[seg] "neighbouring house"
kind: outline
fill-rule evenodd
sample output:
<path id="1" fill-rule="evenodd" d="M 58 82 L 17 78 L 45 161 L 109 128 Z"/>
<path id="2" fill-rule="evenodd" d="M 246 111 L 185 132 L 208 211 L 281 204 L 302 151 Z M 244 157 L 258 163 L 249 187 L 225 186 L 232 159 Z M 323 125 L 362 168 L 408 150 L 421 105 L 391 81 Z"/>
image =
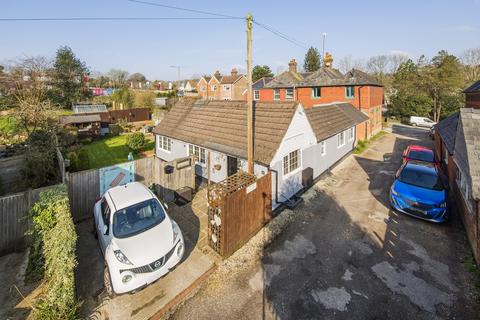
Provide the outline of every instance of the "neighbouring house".
<path id="1" fill-rule="evenodd" d="M 260 90 L 264 88 L 266 84 L 267 84 L 274 78 L 272 77 L 263 77 L 259 79 L 252 84 L 252 90 L 253 100 L 255 101 L 259 101 L 260 99 Z M 245 99 L 247 99 L 247 96 L 245 96 Z"/>
<path id="2" fill-rule="evenodd" d="M 220 85 L 222 77 L 220 72 L 216 71 L 208 83 L 209 90 L 208 93 L 207 99 L 212 100 L 221 100 L 221 87 Z"/>
<path id="3" fill-rule="evenodd" d="M 465 93 L 466 100 L 465 105 L 466 108 L 474 108 L 479 109 L 480 107 L 480 81 L 478 81 L 463 91 L 463 93 Z"/>
<path id="4" fill-rule="evenodd" d="M 223 76 L 220 81 L 221 85 L 221 100 L 243 100 L 246 93 L 247 87 L 247 80 L 244 74 L 238 74 L 237 69 L 233 68 L 229 76 Z"/>
<path id="5" fill-rule="evenodd" d="M 272 102 L 255 102 L 254 123 L 254 171 L 257 176 L 262 176 L 271 170 L 272 174 L 272 207 L 276 208 L 306 187 L 310 186 L 316 178 L 352 151 L 354 147 L 356 125 L 369 119 L 349 103 L 320 105 L 305 110 L 301 103 L 293 101 Z M 219 101 L 186 99 L 174 105 L 164 119 L 153 131 L 156 136 L 156 156 L 165 161 L 169 161 L 186 156 L 195 155 L 197 159 L 196 174 L 204 179 L 209 179 L 213 182 L 220 182 L 240 169 L 247 171 L 247 103 L 243 101 Z"/>
<path id="6" fill-rule="evenodd" d="M 304 73 L 298 72 L 296 60 L 292 59 L 289 64 L 289 69 L 275 77 L 261 88 L 258 95 L 259 101 L 298 101 L 307 109 L 320 104 L 339 102 L 344 102 L 352 104 L 355 108 L 364 113 L 369 117 L 368 121 L 357 126 L 357 140 L 367 139 L 379 132 L 382 126 L 383 86 L 371 76 L 359 70 L 353 69 L 344 75 L 339 71 L 331 66 L 332 61 L 330 60 L 320 69 L 312 73 Z"/>
<path id="7" fill-rule="evenodd" d="M 479 266 L 480 264 L 480 171 L 480 105 L 477 100 L 480 92 L 480 81 L 463 91 L 465 92 L 466 98 L 465 108 L 438 123 L 435 127 L 435 149 L 436 155 L 446 169 L 451 193 L 454 197 L 456 202 L 456 207 L 462 218 L 474 256 Z"/>
<path id="8" fill-rule="evenodd" d="M 184 87 L 184 91 L 187 92 L 196 92 L 197 88 L 197 83 L 200 81 L 197 79 L 193 79 L 191 80 L 187 80 Z"/>
<path id="9" fill-rule="evenodd" d="M 101 136 L 101 118 L 99 114 L 87 114 L 85 115 L 70 115 L 64 116 L 60 118 L 60 125 L 66 127 L 75 127 L 78 129 L 78 133 L 79 137 L 93 137 L 93 138 Z"/>
<path id="10" fill-rule="evenodd" d="M 198 94 L 202 99 L 208 99 L 209 95 L 209 88 L 208 84 L 211 78 L 210 76 L 204 76 L 197 82 L 196 87 Z"/>
<path id="11" fill-rule="evenodd" d="M 72 111 L 76 114 L 95 113 L 104 112 L 108 112 L 107 106 L 106 105 L 94 104 L 76 104 L 72 106 Z"/>

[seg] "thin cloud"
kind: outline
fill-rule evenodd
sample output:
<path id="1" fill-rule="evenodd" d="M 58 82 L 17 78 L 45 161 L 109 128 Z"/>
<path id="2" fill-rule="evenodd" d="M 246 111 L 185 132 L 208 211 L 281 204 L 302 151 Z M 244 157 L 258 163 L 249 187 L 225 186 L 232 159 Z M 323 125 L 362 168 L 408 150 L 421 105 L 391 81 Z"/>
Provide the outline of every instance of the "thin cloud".
<path id="1" fill-rule="evenodd" d="M 479 30 L 475 27 L 468 25 L 458 25 L 460 26 L 455 26 L 453 29 L 453 31 L 460 32 L 471 32 Z"/>

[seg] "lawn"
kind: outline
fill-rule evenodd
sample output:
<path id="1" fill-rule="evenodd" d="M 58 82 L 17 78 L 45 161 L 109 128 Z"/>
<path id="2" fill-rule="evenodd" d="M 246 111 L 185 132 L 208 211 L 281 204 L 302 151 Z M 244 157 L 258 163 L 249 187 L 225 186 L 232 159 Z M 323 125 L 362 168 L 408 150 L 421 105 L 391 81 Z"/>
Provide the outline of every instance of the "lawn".
<path id="1" fill-rule="evenodd" d="M 96 141 L 84 146 L 82 149 L 85 150 L 88 156 L 90 169 L 103 167 L 125 162 L 128 162 L 128 155 L 131 151 L 126 143 L 127 135 L 122 135 L 118 136 L 110 137 L 97 141 Z M 147 144 L 143 151 L 149 151 L 154 149 L 155 142 L 146 138 Z M 141 158 L 142 154 L 134 154 L 135 159 Z"/>

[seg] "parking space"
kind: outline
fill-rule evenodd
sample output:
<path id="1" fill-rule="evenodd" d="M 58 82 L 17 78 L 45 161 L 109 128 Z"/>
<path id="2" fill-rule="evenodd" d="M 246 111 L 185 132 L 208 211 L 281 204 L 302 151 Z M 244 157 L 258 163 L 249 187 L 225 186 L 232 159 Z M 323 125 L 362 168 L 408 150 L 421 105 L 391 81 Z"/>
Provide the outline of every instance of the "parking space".
<path id="1" fill-rule="evenodd" d="M 251 266 L 228 275 L 221 283 L 210 283 L 173 315 L 175 319 L 346 319 L 473 319 L 478 316 L 479 304 L 476 300 L 475 275 L 468 271 L 464 260 L 469 251 L 463 227 L 455 213 L 450 222 L 439 226 L 390 211 L 388 193 L 396 171 L 402 163 L 401 152 L 411 143 L 432 146 L 427 130 L 394 124 L 391 132 L 370 145 L 369 149 L 360 155 L 348 157 L 303 195 L 304 203 L 295 209 L 295 219 L 279 237 L 263 253 L 263 257 Z"/>
<path id="2" fill-rule="evenodd" d="M 446 318 L 473 319 L 479 304 L 473 298 L 474 289 L 472 277 L 462 262 L 469 249 L 465 237 L 465 233 L 456 214 L 448 224 L 438 225 L 418 220 L 392 211 L 389 205 L 389 190 L 401 161 L 401 152 L 411 143 L 432 147 L 427 130 L 398 125 L 393 125 L 392 134 L 386 135 L 362 155 L 349 158 L 332 171 L 331 175 L 318 183 L 313 195 L 299 213 L 305 216 L 304 220 L 292 226 L 266 253 L 263 266 L 269 285 L 265 285 L 265 291 L 272 313 L 284 318 L 300 315 L 304 318 L 318 317 L 328 319 L 418 319 Z"/>
<path id="3" fill-rule="evenodd" d="M 92 220 L 87 220 L 77 225 L 78 240 L 77 251 L 79 264 L 77 270 L 77 293 L 82 304 L 81 309 L 81 316 L 99 319 L 146 319 L 164 314 L 173 306 L 179 302 L 199 285 L 213 269 L 215 265 L 214 260 L 204 247 L 205 239 L 201 229 L 206 227 L 206 217 L 202 219 L 201 212 L 193 209 L 191 204 L 187 204 L 181 207 L 171 204 L 168 211 L 171 216 L 179 225 L 183 233 L 185 241 L 185 253 L 182 261 L 174 270 L 142 290 L 133 294 L 124 294 L 111 299 L 106 294 L 103 283 L 103 277 L 104 263 L 98 242 L 93 233 Z"/>

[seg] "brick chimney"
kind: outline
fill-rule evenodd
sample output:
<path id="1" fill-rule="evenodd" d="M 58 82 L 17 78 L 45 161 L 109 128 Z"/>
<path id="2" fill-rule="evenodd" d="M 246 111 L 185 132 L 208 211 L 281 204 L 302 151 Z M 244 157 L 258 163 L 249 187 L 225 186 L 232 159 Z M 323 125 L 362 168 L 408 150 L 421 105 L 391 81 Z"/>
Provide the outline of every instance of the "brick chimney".
<path id="1" fill-rule="evenodd" d="M 292 72 L 297 73 L 297 63 L 295 59 L 291 59 L 288 65 L 289 65 L 289 71 Z"/>
<path id="2" fill-rule="evenodd" d="M 231 76 L 237 76 L 238 74 L 238 70 L 235 68 L 234 67 L 231 71 Z"/>

